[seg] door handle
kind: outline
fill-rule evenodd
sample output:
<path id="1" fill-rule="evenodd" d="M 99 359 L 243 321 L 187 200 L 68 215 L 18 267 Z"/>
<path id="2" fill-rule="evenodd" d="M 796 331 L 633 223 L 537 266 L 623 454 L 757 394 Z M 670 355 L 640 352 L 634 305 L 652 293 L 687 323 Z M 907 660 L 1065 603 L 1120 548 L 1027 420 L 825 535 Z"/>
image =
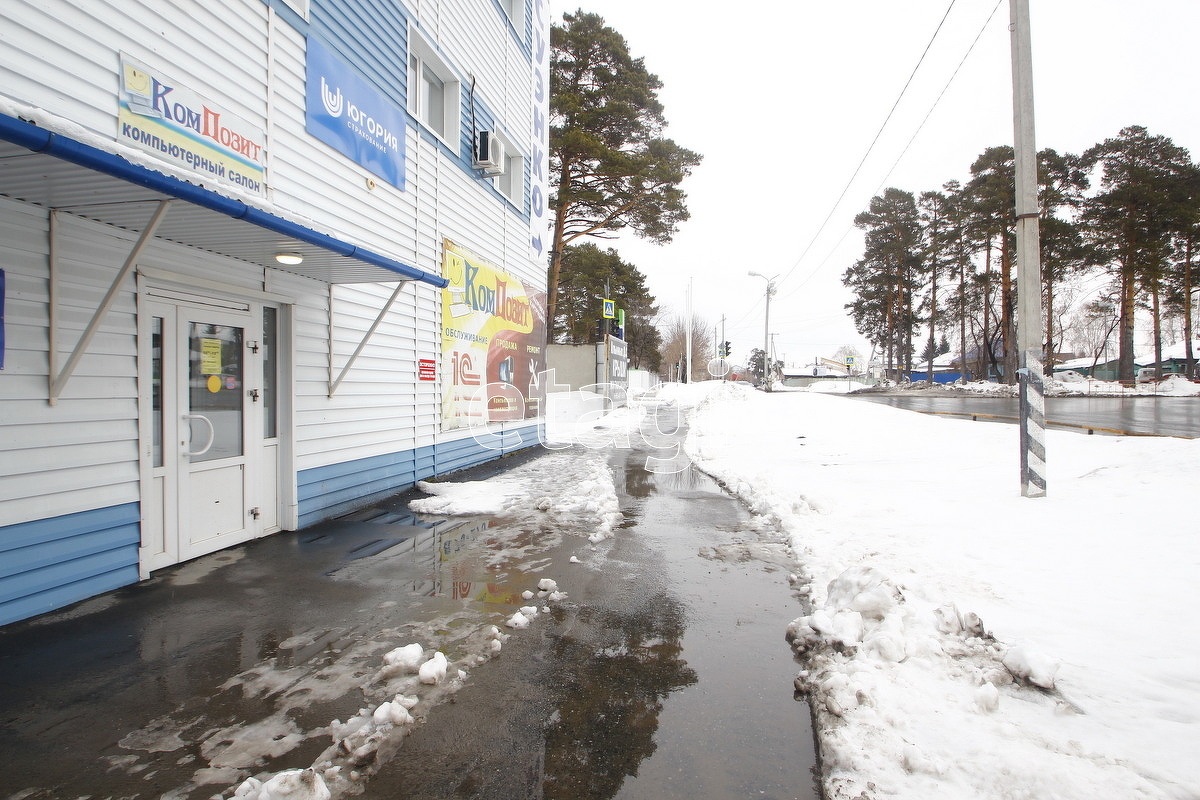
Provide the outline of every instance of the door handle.
<path id="1" fill-rule="evenodd" d="M 193 451 L 184 451 L 183 456 L 193 457 L 205 454 L 213 445 L 215 438 L 215 429 L 211 421 L 205 416 L 198 414 L 183 414 L 183 420 L 190 422 L 194 420 L 202 421 L 208 427 L 208 440 L 201 449 Z"/>

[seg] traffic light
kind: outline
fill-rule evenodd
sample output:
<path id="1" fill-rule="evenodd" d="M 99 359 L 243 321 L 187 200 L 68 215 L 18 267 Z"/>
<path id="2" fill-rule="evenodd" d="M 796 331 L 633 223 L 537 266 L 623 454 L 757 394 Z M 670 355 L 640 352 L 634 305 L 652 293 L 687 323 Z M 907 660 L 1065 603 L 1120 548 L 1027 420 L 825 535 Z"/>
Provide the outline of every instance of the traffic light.
<path id="1" fill-rule="evenodd" d="M 729 341 L 725 341 L 720 345 L 718 355 L 720 357 L 725 358 L 729 356 L 731 352 L 731 346 Z"/>

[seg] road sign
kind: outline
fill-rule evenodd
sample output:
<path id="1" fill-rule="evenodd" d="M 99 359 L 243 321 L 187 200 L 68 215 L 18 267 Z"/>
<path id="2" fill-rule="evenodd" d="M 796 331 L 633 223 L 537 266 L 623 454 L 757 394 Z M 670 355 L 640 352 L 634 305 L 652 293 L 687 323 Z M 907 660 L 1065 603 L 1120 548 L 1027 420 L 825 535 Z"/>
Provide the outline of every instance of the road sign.
<path id="1" fill-rule="evenodd" d="M 606 319 L 614 319 L 616 316 L 615 300 L 607 299 L 603 299 L 603 309 L 602 316 Z"/>

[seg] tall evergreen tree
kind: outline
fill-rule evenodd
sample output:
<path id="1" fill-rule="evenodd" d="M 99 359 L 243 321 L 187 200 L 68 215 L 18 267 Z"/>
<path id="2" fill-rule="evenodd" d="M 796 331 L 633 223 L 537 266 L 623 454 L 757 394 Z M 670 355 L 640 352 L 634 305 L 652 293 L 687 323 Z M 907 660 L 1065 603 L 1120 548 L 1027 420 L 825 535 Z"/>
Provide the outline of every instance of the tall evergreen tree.
<path id="1" fill-rule="evenodd" d="M 969 379 L 967 324 L 971 317 L 968 290 L 973 284 L 974 265 L 973 257 L 978 245 L 973 237 L 974 227 L 970 224 L 969 207 L 960 182 L 952 180 L 943 185 L 943 194 L 945 198 L 945 212 L 949 227 L 949 263 L 946 267 L 957 283 L 957 290 L 949 308 L 951 318 L 959 323 L 959 367 L 964 381 Z"/>
<path id="2" fill-rule="evenodd" d="M 1039 248 L 1045 312 L 1045 348 L 1044 363 L 1049 369 L 1063 333 L 1054 329 L 1056 290 L 1058 284 L 1086 267 L 1091 262 L 1091 252 L 1084 241 L 1079 226 L 1075 220 L 1083 201 L 1083 193 L 1089 186 L 1087 172 L 1083 168 L 1079 157 L 1071 154 L 1060 154 L 1052 149 L 1044 149 L 1038 153 L 1039 202 L 1040 206 L 1039 233 Z"/>
<path id="3" fill-rule="evenodd" d="M 1193 164 L 1185 176 L 1184 203 L 1180 210 L 1177 227 L 1173 234 L 1172 255 L 1168 272 L 1167 300 L 1172 309 L 1182 316 L 1187 375 L 1197 377 L 1195 354 L 1193 350 L 1194 331 L 1193 320 L 1195 304 L 1192 295 L 1197 286 L 1196 261 L 1200 254 L 1200 167 Z"/>
<path id="4" fill-rule="evenodd" d="M 914 303 L 922 262 L 921 227 L 916 203 L 913 194 L 893 187 L 871 200 L 868 209 L 855 217 L 855 225 L 865 231 L 865 255 L 845 272 L 843 280 L 856 297 L 846 307 L 850 310 L 857 329 L 864 337 L 883 350 L 887 369 L 909 370 L 912 365 L 912 339 L 919 321 L 915 313 Z"/>
<path id="5" fill-rule="evenodd" d="M 944 273 L 953 263 L 956 234 L 954 227 L 954 212 L 946 195 L 940 192 L 928 191 L 921 194 L 918 202 L 923 239 L 924 274 L 929 288 L 925 306 L 928 312 L 929 336 L 923 356 L 927 364 L 927 379 L 933 382 L 933 359 L 938 353 L 936 336 L 940 310 L 938 295 L 939 283 Z"/>
<path id="6" fill-rule="evenodd" d="M 1148 289 L 1153 292 L 1161 278 L 1170 250 L 1172 234 L 1180 228 L 1188 191 L 1188 175 L 1193 166 L 1188 152 L 1164 136 L 1151 134 L 1142 126 L 1130 126 L 1121 130 L 1119 135 L 1094 146 L 1084 153 L 1082 161 L 1085 168 L 1098 168 L 1101 173 L 1100 191 L 1084 206 L 1083 219 L 1088 223 L 1087 235 L 1105 265 L 1119 283 L 1119 357 L 1118 377 L 1123 380 L 1134 380 L 1134 321 L 1137 298 Z"/>
<path id="7" fill-rule="evenodd" d="M 658 311 L 645 285 L 645 277 L 635 266 L 622 260 L 614 249 L 601 250 L 592 242 L 566 248 L 563 257 L 564 266 L 557 309 L 555 343 L 582 344 L 598 341 L 603 327 L 602 299 L 613 299 L 617 307 L 625 311 L 625 338 L 630 351 L 629 357 L 632 366 L 657 370 L 659 361 L 658 353 L 661 336 L 653 323 Z"/>
<path id="8" fill-rule="evenodd" d="M 552 199 L 554 222 L 548 274 L 548 319 L 555 324 L 565 246 L 584 236 L 610 238 L 627 230 L 659 244 L 671 240 L 679 224 L 688 218 L 686 194 L 678 187 L 702 158 L 661 135 L 666 124 L 657 94 L 662 82 L 646 69 L 643 59 L 632 57 L 624 38 L 595 14 L 579 12 L 563 15 L 563 25 L 552 28 L 550 170 L 555 189 Z"/>
<path id="9" fill-rule="evenodd" d="M 1000 289 L 998 297 L 998 337 L 1002 344 L 1004 363 L 1002 371 L 1008 381 L 1014 376 L 1017 363 L 1015 317 L 1015 289 L 1012 278 L 1011 257 L 1015 243 L 1015 156 L 1012 146 L 988 147 L 971 166 L 972 177 L 965 189 L 973 223 L 984 245 L 985 263 L 982 279 L 984 320 L 982 337 L 988 348 L 988 362 L 995 365 L 995 355 L 990 343 L 994 337 L 989 336 L 989 324 L 993 253 L 999 254 Z"/>

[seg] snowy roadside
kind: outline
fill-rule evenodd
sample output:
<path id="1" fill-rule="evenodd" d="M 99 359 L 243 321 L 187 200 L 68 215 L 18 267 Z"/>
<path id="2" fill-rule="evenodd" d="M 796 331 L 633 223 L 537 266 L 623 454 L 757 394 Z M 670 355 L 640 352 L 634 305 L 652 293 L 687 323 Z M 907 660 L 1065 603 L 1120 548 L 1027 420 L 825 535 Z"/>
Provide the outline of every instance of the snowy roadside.
<path id="1" fill-rule="evenodd" d="M 1191 381 L 1180 375 L 1168 375 L 1158 382 L 1149 381 L 1128 385 L 1119 382 L 1091 379 L 1077 373 L 1069 372 L 1046 378 L 1044 388 L 1045 396 L 1060 397 L 1189 397 L 1200 396 L 1200 382 Z M 919 380 L 900 384 L 884 383 L 861 391 L 866 393 L 908 395 L 943 395 L 1017 397 L 1017 385 L 982 381 L 946 384 Z M 830 381 L 834 386 L 840 382 Z"/>
<path id="2" fill-rule="evenodd" d="M 1159 509 L 1191 501 L 1200 473 L 1200 441 L 1093 437 L 1051 430 L 1048 441 L 1049 497 L 1033 501 L 1019 497 L 1016 429 L 942 419 L 810 392 L 760 393 L 726 383 L 664 389 L 697 404 L 686 449 L 695 463 L 727 486 L 755 512 L 788 533 L 811 592 L 814 612 L 793 622 L 788 636 L 809 661 L 797 684 L 815 698 L 826 791 L 830 798 L 1194 798 L 1200 796 L 1200 679 L 1199 595 L 1194 586 L 1200 559 L 1195 513 L 1173 515 Z"/>

